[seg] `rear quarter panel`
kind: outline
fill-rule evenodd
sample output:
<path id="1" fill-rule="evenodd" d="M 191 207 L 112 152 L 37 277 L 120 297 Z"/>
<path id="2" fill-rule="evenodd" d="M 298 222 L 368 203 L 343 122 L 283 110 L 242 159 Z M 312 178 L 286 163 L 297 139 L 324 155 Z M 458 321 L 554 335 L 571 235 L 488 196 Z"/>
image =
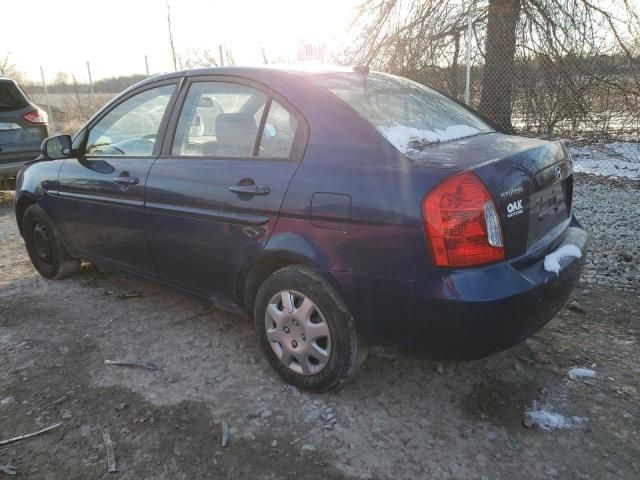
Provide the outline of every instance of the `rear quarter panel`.
<path id="1" fill-rule="evenodd" d="M 286 90 L 287 97 L 307 118 L 310 129 L 310 137 L 304 159 L 291 182 L 282 206 L 280 216 L 272 237 L 265 248 L 266 252 L 277 250 L 292 252 L 309 259 L 319 268 L 328 271 L 396 278 L 424 278 L 431 265 L 422 225 L 421 200 L 425 193 L 451 171 L 426 168 L 420 169 L 411 168 L 409 161 L 379 135 L 374 128 L 334 96 L 301 80 Z M 338 194 L 334 211 L 345 211 L 342 195 L 350 199 L 349 218 L 344 229 L 344 218 L 331 218 L 331 204 L 325 204 L 319 217 L 311 210 L 312 198 L 316 193 L 323 193 L 323 199 L 331 198 L 331 194 Z M 333 220 L 339 228 L 325 228 Z"/>

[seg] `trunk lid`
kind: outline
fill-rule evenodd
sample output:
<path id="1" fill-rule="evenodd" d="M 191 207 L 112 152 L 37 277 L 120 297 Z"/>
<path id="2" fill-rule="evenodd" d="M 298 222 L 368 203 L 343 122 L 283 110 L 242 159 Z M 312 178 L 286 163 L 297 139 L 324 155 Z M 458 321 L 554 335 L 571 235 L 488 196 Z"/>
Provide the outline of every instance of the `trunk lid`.
<path id="1" fill-rule="evenodd" d="M 495 133 L 469 137 L 455 141 L 434 145 L 406 155 L 415 163 L 439 169 L 464 170 L 473 170 L 483 182 L 493 197 L 501 220 L 506 258 L 510 259 L 541 248 L 541 244 L 553 242 L 564 231 L 569 221 L 572 197 L 572 167 L 568 152 L 561 143 Z"/>

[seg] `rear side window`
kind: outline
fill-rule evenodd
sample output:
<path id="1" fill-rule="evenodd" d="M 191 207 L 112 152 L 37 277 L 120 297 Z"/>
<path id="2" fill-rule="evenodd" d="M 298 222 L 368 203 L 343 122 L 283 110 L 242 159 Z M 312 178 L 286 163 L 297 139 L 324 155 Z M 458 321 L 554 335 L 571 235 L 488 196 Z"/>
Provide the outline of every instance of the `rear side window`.
<path id="1" fill-rule="evenodd" d="M 0 111 L 8 111 L 17 110 L 26 106 L 27 104 L 25 98 L 12 82 L 8 81 L 0 81 Z"/>
<path id="2" fill-rule="evenodd" d="M 403 153 L 410 153 L 438 143 L 494 131 L 487 124 L 467 109 L 439 93 L 422 85 L 400 77 L 375 73 L 364 75 L 356 73 L 341 73 L 314 77 L 317 84 L 327 89 L 350 106 L 369 122 L 391 143 Z"/>
<path id="3" fill-rule="evenodd" d="M 253 156 L 261 117 L 268 99 L 266 94 L 248 86 L 222 82 L 195 82 L 190 88 L 181 111 L 171 155 L 182 156 L 230 157 L 248 157 Z"/>
<path id="4" fill-rule="evenodd" d="M 265 93 L 250 86 L 227 82 L 195 82 L 190 87 L 180 114 L 171 155 L 178 156 L 212 157 L 223 158 L 244 158 L 253 157 L 283 159 L 290 158 L 298 125 L 296 118 L 284 107 Z"/>

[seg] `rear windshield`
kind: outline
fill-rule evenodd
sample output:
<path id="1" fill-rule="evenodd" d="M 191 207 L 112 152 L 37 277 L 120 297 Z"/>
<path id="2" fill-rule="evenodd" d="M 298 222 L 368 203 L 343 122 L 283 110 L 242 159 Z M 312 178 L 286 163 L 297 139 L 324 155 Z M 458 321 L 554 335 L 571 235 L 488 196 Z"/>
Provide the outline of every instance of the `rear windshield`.
<path id="1" fill-rule="evenodd" d="M 488 125 L 470 111 L 436 91 L 410 80 L 385 74 L 373 73 L 366 75 L 354 73 L 338 73 L 313 77 L 315 81 L 355 109 L 362 117 L 373 125 L 383 136 L 399 150 L 404 153 L 421 150 L 431 145 L 493 131 Z"/>
<path id="2" fill-rule="evenodd" d="M 26 105 L 24 97 L 20 91 L 15 86 L 11 81 L 0 81 L 0 111 L 7 111 L 20 109 Z"/>

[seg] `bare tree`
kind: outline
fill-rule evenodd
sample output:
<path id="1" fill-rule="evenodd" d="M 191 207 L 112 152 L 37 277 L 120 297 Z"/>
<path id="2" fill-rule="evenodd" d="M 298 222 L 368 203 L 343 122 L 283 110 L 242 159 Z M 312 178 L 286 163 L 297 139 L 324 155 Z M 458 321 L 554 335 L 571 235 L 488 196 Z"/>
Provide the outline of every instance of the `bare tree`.
<path id="1" fill-rule="evenodd" d="M 640 22 L 638 18 L 637 0 L 605 0 L 590 0 L 431 0 L 415 1 L 387 0 L 366 0 L 358 8 L 352 26 L 354 37 L 338 60 L 345 64 L 367 63 L 376 68 L 406 76 L 461 98 L 464 70 L 459 53 L 467 48 L 465 32 L 468 12 L 472 12 L 473 43 L 471 103 L 505 128 L 510 130 L 515 122 L 518 129 L 529 128 L 550 133 L 556 128 L 583 128 L 588 123 L 590 128 L 636 123 L 636 129 L 640 123 Z M 603 108 L 616 109 L 617 122 L 605 121 Z"/>
<path id="2" fill-rule="evenodd" d="M 60 71 L 58 72 L 57 72 L 54 78 L 53 84 L 59 86 L 63 92 L 65 90 L 67 89 L 65 88 L 69 83 L 69 74 L 65 72 Z M 74 83 L 78 83 L 75 80 L 74 78 Z"/>
<path id="3" fill-rule="evenodd" d="M 263 44 L 260 41 L 260 51 L 262 58 L 263 64 L 267 64 L 269 63 L 267 57 L 265 49 Z"/>
<path id="4" fill-rule="evenodd" d="M 489 0 L 488 8 L 487 27 L 485 46 L 485 65 L 482 86 L 482 94 L 480 106 L 480 111 L 508 131 L 512 131 L 511 117 L 512 107 L 512 87 L 515 76 L 514 64 L 516 45 L 516 27 L 520 11 L 520 0 Z"/>
<path id="5" fill-rule="evenodd" d="M 178 62 L 181 68 L 186 68 L 186 69 L 202 67 L 214 67 L 218 66 L 218 61 L 216 58 L 216 53 L 213 51 L 208 49 L 202 50 L 190 49 L 185 54 L 177 56 Z"/>
<path id="6" fill-rule="evenodd" d="M 18 71 L 15 64 L 11 61 L 11 52 L 7 52 L 4 57 L 0 57 L 0 76 L 10 77 L 16 80 L 21 81 L 23 80 L 23 76 L 22 72 Z"/>
<path id="7" fill-rule="evenodd" d="M 235 58 L 234 57 L 232 51 L 228 49 L 225 46 L 225 51 L 226 61 L 228 66 L 236 66 Z"/>
<path id="8" fill-rule="evenodd" d="M 219 53 L 209 49 L 188 49 L 185 53 L 176 55 L 177 59 L 177 63 L 181 69 L 184 69 L 214 67 L 220 66 L 219 60 L 219 55 L 221 54 L 225 60 L 227 65 L 232 66 L 236 65 L 232 50 L 223 47 Z"/>

